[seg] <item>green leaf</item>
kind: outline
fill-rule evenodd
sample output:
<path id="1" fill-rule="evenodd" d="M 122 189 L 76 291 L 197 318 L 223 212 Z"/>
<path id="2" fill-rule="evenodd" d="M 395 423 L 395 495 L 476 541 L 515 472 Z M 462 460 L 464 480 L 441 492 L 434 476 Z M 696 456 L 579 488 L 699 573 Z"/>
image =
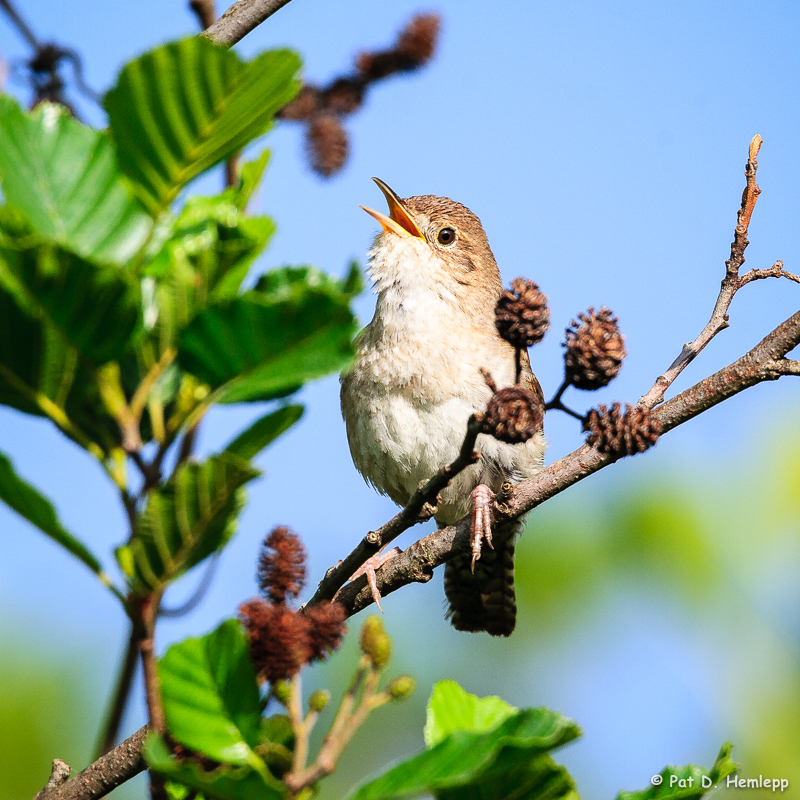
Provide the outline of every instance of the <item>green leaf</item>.
<path id="1" fill-rule="evenodd" d="M 138 289 L 130 277 L 116 267 L 95 264 L 58 247 L 43 245 L 25 249 L 0 247 L 0 282 L 15 294 L 17 301 L 44 314 L 85 357 L 98 364 L 120 357 L 128 347 L 138 323 L 140 303 Z"/>
<path id="2" fill-rule="evenodd" d="M 193 750 L 223 763 L 241 765 L 249 762 L 258 743 L 261 721 L 260 701 L 255 672 L 249 658 L 248 640 L 238 620 L 232 618 L 222 623 L 216 630 L 201 638 L 190 638 L 170 647 L 158 664 L 165 715 L 170 735 Z"/>
<path id="3" fill-rule="evenodd" d="M 232 453 L 248 460 L 252 459 L 262 450 L 293 425 L 303 416 L 304 408 L 300 405 L 289 405 L 260 418 L 225 447 L 224 452 Z"/>
<path id="4" fill-rule="evenodd" d="M 12 98 L 0 95 L 0 178 L 6 201 L 23 212 L 35 232 L 43 238 L 68 247 L 84 257 L 103 262 L 125 263 L 143 246 L 153 224 L 139 203 L 129 193 L 118 168 L 113 146 L 106 134 L 87 127 L 76 121 L 60 105 L 44 103 L 26 115 Z"/>
<path id="5" fill-rule="evenodd" d="M 148 264 L 144 272 L 143 291 L 145 298 L 145 323 L 159 355 L 168 347 L 174 346 L 179 335 L 199 311 L 215 300 L 235 298 L 254 259 L 262 252 L 275 230 L 274 222 L 266 217 L 246 217 L 231 199 L 224 196 L 211 198 L 199 197 L 190 199 L 174 222 L 160 249 Z"/>
<path id="6" fill-rule="evenodd" d="M 356 321 L 349 307 L 351 296 L 349 286 L 310 268 L 284 268 L 262 277 L 256 289 L 226 303 L 220 303 L 201 312 L 186 329 L 179 343 L 178 362 L 181 367 L 218 391 L 215 400 L 221 403 L 245 402 L 269 399 L 283 392 L 296 389 L 307 381 L 344 368 L 351 360 L 353 352 L 352 339 L 356 329 Z"/>
<path id="7" fill-rule="evenodd" d="M 722 747 L 712 768 L 708 770 L 694 765 L 680 767 L 672 766 L 665 767 L 659 774 L 661 782 L 644 790 L 631 792 L 623 791 L 618 794 L 616 800 L 698 800 L 715 786 L 737 770 L 738 766 L 731 758 L 733 744 L 727 741 Z"/>
<path id="8" fill-rule="evenodd" d="M 244 502 L 243 485 L 261 474 L 246 461 L 230 453 L 211 458 L 202 464 L 188 463 L 181 465 L 167 483 L 149 494 L 146 507 L 140 515 L 131 541 L 117 550 L 117 559 L 135 591 L 143 593 L 158 589 L 224 546 L 234 533 L 238 514 Z"/>
<path id="9" fill-rule="evenodd" d="M 351 800 L 396 800 L 434 793 L 443 798 L 491 798 L 495 800 L 525 798 L 565 798 L 574 790 L 574 785 L 565 770 L 550 760 L 548 752 L 575 739 L 581 733 L 573 722 L 547 709 L 522 709 L 491 730 L 479 731 L 456 730 L 431 748 L 391 768 L 381 776 L 357 788 L 350 796 Z"/>
<path id="10" fill-rule="evenodd" d="M 180 761 L 171 755 L 163 739 L 155 734 L 150 734 L 146 740 L 143 752 L 145 759 L 152 770 L 171 780 L 201 792 L 204 797 L 220 800 L 285 800 L 286 795 L 283 786 L 267 773 L 263 774 L 247 765 L 239 767 L 221 766 L 208 772 L 199 764 L 189 759 Z"/>
<path id="11" fill-rule="evenodd" d="M 300 66 L 299 56 L 287 50 L 267 51 L 246 64 L 233 51 L 200 37 L 192 37 L 159 47 L 127 64 L 121 72 L 116 85 L 106 96 L 104 102 L 122 169 L 131 180 L 139 197 L 152 215 L 157 216 L 172 203 L 183 186 L 210 167 L 231 155 L 267 130 L 276 112 L 296 94 L 299 85 L 294 77 Z"/>
<path id="12" fill-rule="evenodd" d="M 496 696 L 480 698 L 467 692 L 454 680 L 445 680 L 435 684 L 427 709 L 427 717 L 424 733 L 425 742 L 429 749 L 434 746 L 456 731 L 463 730 L 474 732 L 483 732 L 492 730 L 510 717 L 518 713 L 518 709 Z"/>
<path id="13" fill-rule="evenodd" d="M 321 291 L 325 291 L 349 300 L 358 295 L 364 288 L 363 278 L 357 261 L 351 261 L 346 277 L 340 280 L 312 266 L 286 267 L 269 271 L 261 276 L 254 289 L 279 301 L 289 300 L 301 293 L 308 287 Z"/>
<path id="14" fill-rule="evenodd" d="M 18 476 L 10 459 L 0 451 L 0 499 L 16 512 L 51 538 L 86 565 L 91 570 L 106 584 L 111 586 L 110 579 L 103 570 L 102 565 L 92 552 L 78 539 L 63 527 L 51 502 L 25 480 Z"/>
<path id="15" fill-rule="evenodd" d="M 227 189 L 222 196 L 232 201 L 240 211 L 245 211 L 253 195 L 258 188 L 271 155 L 269 150 L 265 149 L 260 156 L 252 161 L 241 164 L 239 186 Z"/>
<path id="16" fill-rule="evenodd" d="M 67 342 L 62 334 L 31 310 L 20 304 L 17 297 L 3 289 L 0 281 L 0 403 L 30 414 L 50 417 L 65 433 L 82 446 L 89 448 L 93 442 L 107 453 L 119 443 L 118 425 L 106 412 L 95 383 L 93 370 Z"/>
<path id="17" fill-rule="evenodd" d="M 295 733 L 289 716 L 279 714 L 262 719 L 259 745 L 257 751 L 268 766 L 274 776 L 281 779 L 292 767 L 295 744 Z"/>

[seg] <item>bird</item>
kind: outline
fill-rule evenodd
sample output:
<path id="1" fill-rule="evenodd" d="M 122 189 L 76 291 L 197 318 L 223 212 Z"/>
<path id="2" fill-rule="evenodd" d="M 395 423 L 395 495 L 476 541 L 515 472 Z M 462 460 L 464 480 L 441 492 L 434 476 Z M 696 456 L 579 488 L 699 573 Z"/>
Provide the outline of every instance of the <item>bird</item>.
<path id="1" fill-rule="evenodd" d="M 492 393 L 480 370 L 488 370 L 499 389 L 516 383 L 515 348 L 500 336 L 495 325 L 495 307 L 503 289 L 500 272 L 479 218 L 464 205 L 447 197 L 424 195 L 401 199 L 384 181 L 373 178 L 388 202 L 389 216 L 361 205 L 382 227 L 368 253 L 367 270 L 377 297 L 374 317 L 357 337 L 354 364 L 341 377 L 341 408 L 353 463 L 368 483 L 402 507 L 421 483 L 443 465 L 454 461 L 463 442 L 470 416 L 485 409 Z M 514 539 L 522 523 L 495 549 L 480 548 L 482 537 L 491 545 L 491 504 L 505 482 L 515 484 L 543 469 L 545 441 L 542 429 L 525 442 L 512 445 L 480 433 L 474 446 L 481 458 L 456 476 L 441 493 L 434 517 L 440 528 L 452 524 L 472 511 L 475 548 L 471 565 L 469 554 L 458 555 L 445 564 L 445 594 L 450 607 L 447 615 L 455 629 L 508 637 L 515 628 L 516 612 L 513 571 Z M 543 400 L 541 388 L 530 367 L 527 351 L 523 349 L 520 383 Z M 373 595 L 379 600 L 373 574 L 385 557 L 382 553 L 358 573 L 372 572 Z"/>

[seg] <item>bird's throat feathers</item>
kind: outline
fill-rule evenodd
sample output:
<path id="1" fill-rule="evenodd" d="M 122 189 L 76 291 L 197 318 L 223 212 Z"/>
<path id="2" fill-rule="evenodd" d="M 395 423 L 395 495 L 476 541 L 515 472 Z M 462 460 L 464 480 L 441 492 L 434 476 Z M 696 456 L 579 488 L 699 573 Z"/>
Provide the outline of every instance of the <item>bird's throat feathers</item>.
<path id="1" fill-rule="evenodd" d="M 476 316 L 481 317 L 492 313 L 496 300 L 494 293 L 480 292 L 469 282 L 457 280 L 447 265 L 424 239 L 416 237 L 401 237 L 391 233 L 382 232 L 376 238 L 368 254 L 368 272 L 374 284 L 374 292 L 379 295 L 376 310 L 376 319 L 384 329 L 399 326 L 406 331 L 436 327 L 442 323 L 452 322 L 454 317 L 464 316 L 474 322 Z"/>

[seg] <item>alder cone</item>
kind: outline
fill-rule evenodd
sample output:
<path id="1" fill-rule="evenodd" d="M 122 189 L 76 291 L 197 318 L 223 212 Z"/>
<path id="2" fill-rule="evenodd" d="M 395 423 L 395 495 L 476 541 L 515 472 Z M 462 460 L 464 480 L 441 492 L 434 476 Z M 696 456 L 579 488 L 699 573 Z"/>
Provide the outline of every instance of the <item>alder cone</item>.
<path id="1" fill-rule="evenodd" d="M 579 389 L 588 390 L 596 390 L 609 384 L 617 375 L 627 354 L 624 344 L 624 338 L 618 327 L 618 320 L 610 309 L 603 307 L 596 313 L 591 306 L 587 312 L 578 315 L 579 322 L 574 319 L 566 330 L 566 341 L 562 344 L 566 349 L 564 357 L 567 382 Z"/>
<path id="2" fill-rule="evenodd" d="M 307 135 L 307 141 L 310 160 L 313 169 L 325 177 L 329 177 L 341 169 L 347 160 L 348 152 L 348 144 L 347 135 L 337 115 L 332 113 L 324 112 L 315 115 L 308 126 Z"/>
<path id="3" fill-rule="evenodd" d="M 262 594 L 276 604 L 286 603 L 287 597 L 298 597 L 304 586 L 306 574 L 305 562 L 306 558 L 305 549 L 299 537 L 285 526 L 278 526 L 264 540 L 259 558 L 257 576 L 259 587 Z"/>
<path id="4" fill-rule="evenodd" d="M 478 419 L 481 432 L 491 435 L 500 441 L 512 444 L 525 442 L 542 429 L 544 409 L 538 396 L 522 386 L 516 385 L 496 391 L 492 396 L 483 415 Z"/>
<path id="5" fill-rule="evenodd" d="M 545 294 L 540 291 L 538 285 L 532 281 L 520 277 L 512 281 L 510 290 L 503 290 L 495 309 L 495 324 L 500 336 L 517 348 L 526 348 L 541 341 L 550 325 L 550 311 Z"/>
<path id="6" fill-rule="evenodd" d="M 583 426 L 583 432 L 590 432 L 586 442 L 601 452 L 618 458 L 644 452 L 655 444 L 661 432 L 661 424 L 652 414 L 649 408 L 641 407 L 632 407 L 627 403 L 624 414 L 621 413 L 621 404 L 616 401 L 609 410 L 603 403 L 595 409 L 591 409 Z"/>
<path id="7" fill-rule="evenodd" d="M 319 89 L 314 86 L 309 84 L 305 84 L 296 97 L 278 111 L 276 116 L 282 119 L 294 121 L 308 120 L 321 110 L 322 104 L 322 95 Z"/>

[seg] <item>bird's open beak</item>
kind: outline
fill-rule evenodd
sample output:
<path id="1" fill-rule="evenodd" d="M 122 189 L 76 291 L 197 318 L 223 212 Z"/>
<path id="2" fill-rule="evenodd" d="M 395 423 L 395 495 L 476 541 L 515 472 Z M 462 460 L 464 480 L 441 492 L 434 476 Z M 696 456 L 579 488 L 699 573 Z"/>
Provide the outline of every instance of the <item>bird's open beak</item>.
<path id="1" fill-rule="evenodd" d="M 399 197 L 390 187 L 378 178 L 373 179 L 385 196 L 389 207 L 390 216 L 364 206 L 359 206 L 379 222 L 384 231 L 391 232 L 404 237 L 410 236 L 424 238 L 421 232 Z"/>

